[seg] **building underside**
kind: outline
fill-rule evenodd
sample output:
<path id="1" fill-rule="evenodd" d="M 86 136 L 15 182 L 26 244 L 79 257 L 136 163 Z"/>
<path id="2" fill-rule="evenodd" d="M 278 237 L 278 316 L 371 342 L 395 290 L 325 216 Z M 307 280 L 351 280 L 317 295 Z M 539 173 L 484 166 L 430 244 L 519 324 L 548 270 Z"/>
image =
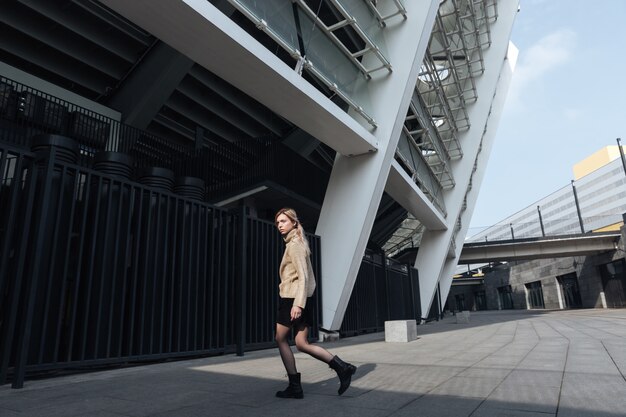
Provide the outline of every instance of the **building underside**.
<path id="1" fill-rule="evenodd" d="M 412 263 L 419 271 L 422 314 L 427 314 L 437 291 L 441 300 L 446 298 L 483 175 L 516 59 L 516 50 L 508 41 L 518 5 L 517 0 L 432 0 L 419 2 L 395 0 L 270 0 L 262 2 L 247 0 L 14 0 L 0 5 L 0 73 L 5 79 L 35 88 L 165 140 L 146 143 L 151 152 L 168 155 L 178 152 L 202 152 L 213 157 L 199 158 L 186 167 L 188 174 L 204 178 L 209 202 L 221 207 L 248 206 L 257 217 L 269 220 L 281 206 L 294 206 L 307 228 L 321 237 L 323 281 L 323 328 L 339 329 L 366 247 L 392 257 L 409 247 L 420 247 Z M 115 151 L 115 137 L 107 146 Z"/>

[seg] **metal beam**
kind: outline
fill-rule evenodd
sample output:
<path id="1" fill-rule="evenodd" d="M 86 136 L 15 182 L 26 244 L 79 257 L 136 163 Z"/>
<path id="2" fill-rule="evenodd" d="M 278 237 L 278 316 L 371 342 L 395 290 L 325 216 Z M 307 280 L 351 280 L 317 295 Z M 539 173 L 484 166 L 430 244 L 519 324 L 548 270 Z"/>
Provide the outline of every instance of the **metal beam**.
<path id="1" fill-rule="evenodd" d="M 185 76 L 193 65 L 192 61 L 163 42 L 158 42 L 131 71 L 117 90 L 113 92 L 107 103 L 111 107 L 121 111 L 124 116 L 124 122 L 139 129 L 146 129 L 150 123 Z"/>

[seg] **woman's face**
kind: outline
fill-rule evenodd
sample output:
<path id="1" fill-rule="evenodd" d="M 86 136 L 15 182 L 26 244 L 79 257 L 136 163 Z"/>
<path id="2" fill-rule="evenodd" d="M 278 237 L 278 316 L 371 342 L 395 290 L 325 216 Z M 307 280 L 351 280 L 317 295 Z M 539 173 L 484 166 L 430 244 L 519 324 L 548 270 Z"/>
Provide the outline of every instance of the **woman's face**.
<path id="1" fill-rule="evenodd" d="M 289 233 L 295 226 L 294 222 L 288 217 L 283 213 L 281 213 L 276 219 L 276 225 L 281 235 L 285 235 Z"/>

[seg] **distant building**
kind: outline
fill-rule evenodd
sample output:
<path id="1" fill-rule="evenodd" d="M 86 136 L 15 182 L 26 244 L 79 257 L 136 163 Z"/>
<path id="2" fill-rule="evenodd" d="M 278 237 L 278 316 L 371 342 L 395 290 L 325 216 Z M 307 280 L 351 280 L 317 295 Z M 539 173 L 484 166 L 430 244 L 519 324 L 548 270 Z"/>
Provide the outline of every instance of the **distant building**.
<path id="1" fill-rule="evenodd" d="M 517 238 L 580 233 L 595 231 L 618 230 L 623 223 L 622 214 L 626 212 L 626 176 L 617 146 L 607 146 L 574 165 L 573 170 L 575 179 L 569 184 L 479 233 L 468 238 L 468 242 L 489 241 Z"/>
<path id="2" fill-rule="evenodd" d="M 544 308 L 549 309 L 578 308 L 606 308 L 626 306 L 626 279 L 622 232 L 622 248 L 600 255 L 570 258 L 546 259 L 482 266 L 470 285 L 463 278 L 455 280 L 446 304 L 449 310 L 474 309 Z M 572 183 L 468 239 L 468 242 L 493 241 L 548 236 L 623 230 L 624 220 L 623 216 L 626 211 L 626 173 L 621 158 L 618 146 L 607 146 L 574 165 Z"/>

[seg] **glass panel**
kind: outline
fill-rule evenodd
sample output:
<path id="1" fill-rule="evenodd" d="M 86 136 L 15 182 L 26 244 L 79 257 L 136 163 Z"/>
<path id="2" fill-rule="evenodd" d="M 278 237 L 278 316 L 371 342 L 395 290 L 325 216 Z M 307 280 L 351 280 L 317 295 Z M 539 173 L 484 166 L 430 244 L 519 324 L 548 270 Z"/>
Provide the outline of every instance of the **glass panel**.
<path id="1" fill-rule="evenodd" d="M 305 47 L 306 57 L 318 71 L 331 82 L 337 85 L 338 88 L 365 110 L 366 113 L 371 113 L 371 106 L 369 98 L 363 98 L 363 90 L 360 91 L 358 100 L 356 100 L 355 93 L 358 77 L 363 77 L 358 69 L 351 61 L 332 41 L 323 31 L 320 27 L 313 27 L 314 24 L 311 18 L 306 15 L 302 12 L 300 18 L 303 39 Z"/>
<path id="2" fill-rule="evenodd" d="M 298 43 L 297 32 L 293 12 L 292 3 L 284 0 L 236 0 L 236 3 L 246 8 L 246 10 L 257 18 L 265 21 L 270 29 L 277 35 L 287 44 L 295 50 L 298 50 Z"/>
<path id="3" fill-rule="evenodd" d="M 310 61 L 315 70 L 307 69 L 311 74 L 326 84 L 334 84 L 343 93 L 366 113 L 371 114 L 371 103 L 364 89 L 360 89 L 358 97 L 355 97 L 356 84 L 359 77 L 363 77 L 360 71 L 350 58 L 343 53 L 333 42 L 321 27 L 317 26 L 304 10 L 299 8 L 298 13 L 306 58 Z M 265 21 L 272 34 L 278 38 L 293 51 L 300 51 L 292 2 L 281 0 L 229 0 L 241 8 L 256 19 Z M 367 22 L 376 21 L 370 13 Z M 362 3 L 360 8 L 367 11 L 367 7 Z"/>

